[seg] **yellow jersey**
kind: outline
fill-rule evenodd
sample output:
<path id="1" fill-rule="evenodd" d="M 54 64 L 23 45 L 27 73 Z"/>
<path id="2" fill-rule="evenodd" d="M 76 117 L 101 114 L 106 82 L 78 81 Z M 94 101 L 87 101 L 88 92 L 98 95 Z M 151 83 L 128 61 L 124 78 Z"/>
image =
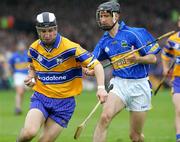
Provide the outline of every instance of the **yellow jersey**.
<path id="1" fill-rule="evenodd" d="M 40 39 L 32 43 L 28 51 L 29 61 L 33 66 L 35 70 L 36 74 L 36 84 L 33 88 L 33 90 L 43 94 L 48 97 L 53 98 L 65 98 L 73 96 L 78 95 L 81 93 L 82 89 L 82 66 L 85 67 L 94 68 L 95 64 L 99 64 L 99 61 L 93 58 L 92 54 L 87 51 L 80 46 L 79 44 L 75 43 L 64 37 L 58 34 L 53 45 L 51 49 L 49 50 L 48 50 Z"/>
<path id="2" fill-rule="evenodd" d="M 163 60 L 168 61 L 172 58 L 176 58 L 174 59 L 176 60 L 173 72 L 173 76 L 180 76 L 180 31 L 171 36 L 169 38 L 167 41 L 166 46 L 163 48 L 161 56 Z"/>

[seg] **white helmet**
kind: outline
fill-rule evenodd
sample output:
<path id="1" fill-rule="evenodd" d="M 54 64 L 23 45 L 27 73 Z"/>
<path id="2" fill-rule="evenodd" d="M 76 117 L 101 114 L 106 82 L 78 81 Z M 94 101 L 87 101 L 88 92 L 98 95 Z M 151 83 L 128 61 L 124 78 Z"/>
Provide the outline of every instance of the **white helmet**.
<path id="1" fill-rule="evenodd" d="M 54 14 L 54 13 L 47 12 L 43 12 L 39 14 L 38 13 L 36 20 L 36 28 L 38 29 L 52 27 L 56 27 L 57 25 L 56 18 Z"/>

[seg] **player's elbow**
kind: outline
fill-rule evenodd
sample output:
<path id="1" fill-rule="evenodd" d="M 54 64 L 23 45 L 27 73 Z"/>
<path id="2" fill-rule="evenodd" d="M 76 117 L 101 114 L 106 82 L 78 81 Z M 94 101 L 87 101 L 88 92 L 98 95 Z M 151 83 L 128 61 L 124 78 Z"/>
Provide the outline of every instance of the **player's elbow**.
<path id="1" fill-rule="evenodd" d="M 104 71 L 103 67 L 101 63 L 97 64 L 96 64 L 94 68 L 95 73 L 96 77 L 98 75 L 104 75 Z"/>
<path id="2" fill-rule="evenodd" d="M 147 57 L 148 62 L 147 63 L 151 64 L 155 64 L 157 61 L 157 57 L 153 54 L 149 54 Z"/>
<path id="3" fill-rule="evenodd" d="M 94 66 L 94 70 L 97 71 L 101 70 L 102 72 L 103 68 L 103 67 L 101 63 L 99 63 Z"/>

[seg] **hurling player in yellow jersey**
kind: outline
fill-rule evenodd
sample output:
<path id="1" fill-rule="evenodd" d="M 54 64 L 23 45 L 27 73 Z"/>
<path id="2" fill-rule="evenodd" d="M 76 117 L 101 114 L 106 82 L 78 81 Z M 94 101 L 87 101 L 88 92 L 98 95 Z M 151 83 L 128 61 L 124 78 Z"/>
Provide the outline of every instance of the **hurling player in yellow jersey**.
<path id="1" fill-rule="evenodd" d="M 174 63 L 173 73 L 172 90 L 173 95 L 172 99 L 175 107 L 175 117 L 176 135 L 176 142 L 180 142 L 180 102 L 179 104 L 180 100 L 180 31 L 178 31 L 178 32 L 168 38 L 166 46 L 163 49 L 162 55 L 163 73 L 164 75 L 168 74 L 169 67 L 169 63 L 172 61 L 176 63 Z M 180 16 L 178 22 L 178 26 L 180 29 Z"/>
<path id="2" fill-rule="evenodd" d="M 57 31 L 57 27 L 56 18 L 54 14 L 49 12 L 44 12 L 36 16 L 36 22 L 37 20 L 36 26 L 37 32 L 39 36 L 39 39 L 32 43 L 29 49 L 28 53 L 30 65 L 28 77 L 25 80 L 25 84 L 28 86 L 33 86 L 34 93 L 31 98 L 30 109 L 26 117 L 25 123 L 23 128 L 17 140 L 19 142 L 23 142 L 30 141 L 38 132 L 42 125 L 44 126 L 41 134 L 39 140 L 41 142 L 51 142 L 55 141 L 58 136 L 64 128 L 66 128 L 75 108 L 75 100 L 74 96 L 79 95 L 82 90 L 82 67 L 87 67 L 90 69 L 94 69 L 97 81 L 98 88 L 97 91 L 97 96 L 102 103 L 106 101 L 107 93 L 104 87 L 104 71 L 102 65 L 88 52 L 79 45 L 60 35 Z"/>

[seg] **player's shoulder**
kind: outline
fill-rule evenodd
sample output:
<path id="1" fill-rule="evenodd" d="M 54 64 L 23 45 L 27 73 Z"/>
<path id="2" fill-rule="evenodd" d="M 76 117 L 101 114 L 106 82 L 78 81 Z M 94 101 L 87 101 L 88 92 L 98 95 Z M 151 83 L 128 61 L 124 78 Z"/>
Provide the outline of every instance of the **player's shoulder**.
<path id="1" fill-rule="evenodd" d="M 141 27 L 131 27 L 131 30 L 133 34 L 137 37 L 142 37 L 143 38 L 148 37 L 152 37 L 152 36 L 149 31 L 145 28 Z"/>
<path id="2" fill-rule="evenodd" d="M 100 38 L 97 44 L 99 45 L 104 44 L 108 41 L 112 39 L 107 31 L 105 32 L 104 33 Z"/>
<path id="3" fill-rule="evenodd" d="M 65 46 L 70 48 L 75 47 L 80 47 L 80 44 L 77 43 L 67 38 L 62 36 L 61 39 L 61 44 L 65 45 Z"/>
<path id="4" fill-rule="evenodd" d="M 127 38 L 127 36 L 132 38 L 133 37 L 138 37 L 140 33 L 144 32 L 145 30 L 145 28 L 137 27 L 127 26 L 129 25 L 123 24 L 121 22 L 121 26 L 120 31 L 122 32 L 119 32 L 123 35 L 126 35 Z"/>
<path id="5" fill-rule="evenodd" d="M 133 27 L 127 26 L 127 30 L 131 31 L 135 33 L 142 33 L 147 32 L 146 28 L 140 27 Z"/>
<path id="6" fill-rule="evenodd" d="M 12 57 L 15 57 L 13 58 L 20 56 L 19 51 L 15 51 L 14 53 L 13 51 Z"/>
<path id="7" fill-rule="evenodd" d="M 169 41 L 173 41 L 178 38 L 180 38 L 180 31 L 178 32 L 177 32 L 172 35 L 168 38 Z"/>
<path id="8" fill-rule="evenodd" d="M 30 48 L 34 48 L 34 49 L 38 47 L 40 42 L 40 39 L 38 39 L 34 41 L 30 46 Z"/>
<path id="9" fill-rule="evenodd" d="M 16 58 L 18 55 L 17 51 L 16 51 L 12 53 L 11 58 L 12 59 Z"/>
<path id="10" fill-rule="evenodd" d="M 104 47 L 104 46 L 109 40 L 109 38 L 107 34 L 105 34 L 106 32 L 104 34 L 99 40 L 96 45 L 96 48 L 100 48 Z"/>

